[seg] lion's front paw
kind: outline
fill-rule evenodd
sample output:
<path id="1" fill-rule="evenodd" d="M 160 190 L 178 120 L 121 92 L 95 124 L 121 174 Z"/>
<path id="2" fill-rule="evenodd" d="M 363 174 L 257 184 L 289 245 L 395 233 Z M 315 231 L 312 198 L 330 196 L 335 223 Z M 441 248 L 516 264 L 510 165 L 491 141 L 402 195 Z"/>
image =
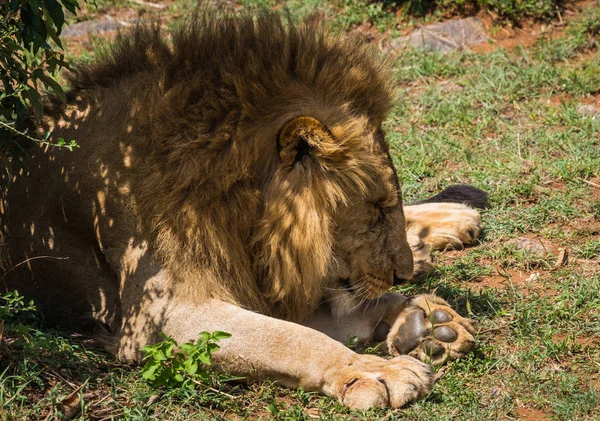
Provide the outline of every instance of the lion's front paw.
<path id="1" fill-rule="evenodd" d="M 354 361 L 335 373 L 336 380 L 333 385 L 334 393 L 344 405 L 351 408 L 364 410 L 374 407 L 382 407 L 399 408 L 410 402 L 424 397 L 430 392 L 433 385 L 433 379 L 430 367 L 418 360 L 408 356 L 401 356 L 388 360 L 373 355 L 357 355 L 358 360 Z"/>
<path id="2" fill-rule="evenodd" d="M 420 295 L 411 299 L 408 305 L 400 314 L 392 326 L 386 340 L 382 345 L 382 348 L 393 355 L 409 355 L 431 364 L 440 364 L 449 359 L 455 359 L 463 356 L 473 350 L 475 346 L 473 322 L 459 315 L 442 299 L 434 295 Z"/>

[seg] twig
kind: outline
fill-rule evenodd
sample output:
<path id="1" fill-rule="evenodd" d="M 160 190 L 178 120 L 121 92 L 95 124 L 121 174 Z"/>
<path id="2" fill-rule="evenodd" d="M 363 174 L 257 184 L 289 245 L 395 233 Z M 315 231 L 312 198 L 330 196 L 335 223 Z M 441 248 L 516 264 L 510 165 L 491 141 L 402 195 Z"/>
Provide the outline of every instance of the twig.
<path id="1" fill-rule="evenodd" d="M 70 258 L 68 257 L 48 256 L 35 256 L 30 258 L 29 258 L 13 266 L 7 270 L 2 274 L 2 280 L 6 275 L 6 274 L 20 266 L 30 261 L 39 259 L 48 258 L 46 259 L 65 260 Z"/>
<path id="2" fill-rule="evenodd" d="M 192 382 L 200 386 L 219 394 L 221 394 L 230 398 L 231 399 L 235 399 L 235 396 L 229 394 L 211 387 L 205 384 L 193 379 L 191 379 Z"/>
<path id="3" fill-rule="evenodd" d="M 110 394 L 107 394 L 107 395 L 103 397 L 103 398 L 91 405 L 92 407 L 100 405 L 100 404 L 110 397 Z"/>
<path id="4" fill-rule="evenodd" d="M 109 414 L 109 415 L 105 417 L 100 419 L 99 421 L 104 421 L 111 420 L 117 418 L 116 416 L 120 416 L 119 417 L 124 414 L 124 409 L 118 408 L 113 412 Z"/>
<path id="5" fill-rule="evenodd" d="M 441 368 L 434 376 L 433 380 L 434 384 L 438 382 L 445 374 L 446 372 L 446 368 L 444 367 L 445 368 Z"/>
<path id="6" fill-rule="evenodd" d="M 159 9 L 161 10 L 166 8 L 168 6 L 167 5 L 148 2 L 141 0 L 127 0 L 130 2 L 143 6 L 151 7 L 154 8 Z"/>
<path id="7" fill-rule="evenodd" d="M 489 333 L 502 330 L 511 325 L 517 322 L 515 321 L 517 320 L 514 320 L 507 322 L 502 325 L 497 327 L 484 330 L 480 331 L 477 332 L 477 335 L 481 335 L 487 333 Z"/>
<path id="8" fill-rule="evenodd" d="M 589 184 L 591 186 L 596 188 L 600 188 L 600 184 L 595 183 L 593 182 L 580 177 L 578 178 L 585 183 Z"/>
<path id="9" fill-rule="evenodd" d="M 43 364 L 47 370 L 46 374 L 54 377 L 64 382 L 73 389 L 75 390 L 79 390 L 84 384 L 80 385 L 79 386 L 71 382 L 58 373 L 54 370 L 50 369 L 49 366 L 41 362 L 41 361 L 37 359 L 35 360 Z"/>
<path id="10" fill-rule="evenodd" d="M 0 126 L 2 126 L 8 129 L 16 134 L 24 137 L 35 142 L 46 145 L 51 145 L 53 144 L 45 140 L 35 138 L 31 136 L 24 132 L 22 132 L 16 129 L 8 124 L 4 122 L 0 121 Z"/>

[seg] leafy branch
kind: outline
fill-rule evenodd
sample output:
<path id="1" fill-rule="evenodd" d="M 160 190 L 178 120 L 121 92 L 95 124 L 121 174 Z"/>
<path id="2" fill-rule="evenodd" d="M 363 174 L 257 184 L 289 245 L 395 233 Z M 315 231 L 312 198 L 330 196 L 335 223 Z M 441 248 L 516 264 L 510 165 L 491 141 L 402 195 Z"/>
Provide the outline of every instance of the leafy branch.
<path id="1" fill-rule="evenodd" d="M 62 68 L 68 68 L 59 36 L 65 23 L 65 10 L 74 14 L 81 8 L 76 0 L 13 0 L 0 2 L 0 87 L 0 152 L 3 157 L 8 156 L 18 160 L 24 151 L 19 142 L 23 137 L 46 145 L 49 135 L 42 140 L 27 135 L 26 122 L 30 110 L 35 121 L 40 122 L 43 115 L 43 107 L 42 94 L 43 90 L 52 92 L 65 103 L 66 97 L 62 88 L 53 76 Z M 74 144 L 60 141 L 51 145 L 73 148 Z"/>

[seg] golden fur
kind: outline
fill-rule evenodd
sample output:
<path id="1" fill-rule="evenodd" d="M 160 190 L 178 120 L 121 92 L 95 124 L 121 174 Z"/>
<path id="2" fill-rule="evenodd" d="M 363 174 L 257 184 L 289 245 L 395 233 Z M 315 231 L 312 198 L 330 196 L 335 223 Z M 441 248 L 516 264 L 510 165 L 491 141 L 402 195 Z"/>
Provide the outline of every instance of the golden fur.
<path id="1" fill-rule="evenodd" d="M 117 86 L 125 88 L 132 111 L 126 144 L 144 158 L 143 166 L 133 161 L 132 187 L 137 218 L 166 263 L 182 279 L 201 277 L 206 281 L 194 287 L 194 294 L 226 300 L 260 312 L 297 320 L 307 316 L 322 297 L 322 284 L 332 260 L 332 215 L 339 203 L 348 204 L 351 195 L 364 196 L 388 161 L 375 156 L 362 139 L 367 127 L 378 128 L 388 111 L 393 94 L 389 72 L 373 55 L 372 50 L 350 36 L 333 42 L 321 25 L 313 21 L 296 25 L 268 12 L 257 17 L 217 18 L 207 15 L 194 17 L 174 31 L 172 47 L 158 26 L 138 26 L 131 35 L 121 37 L 109 53 L 97 62 L 76 68 L 70 78 L 74 95 L 88 97 Z M 306 113 L 324 123 L 334 136 L 313 145 L 313 157 L 320 165 L 291 172 L 288 165 L 279 165 L 274 138 L 287 122 Z"/>
<path id="2" fill-rule="evenodd" d="M 76 140 L 82 147 L 73 152 L 52 148 L 30 148 L 25 168 L 7 181 L 2 196 L 1 231 L 10 246 L 8 284 L 35 298 L 44 314 L 76 322 L 84 315 L 104 325 L 110 333 L 110 346 L 121 358 L 132 359 L 162 331 L 180 341 L 195 339 L 201 330 L 223 330 L 232 333 L 215 358 L 225 370 L 252 378 L 272 378 L 287 385 L 322 391 L 351 406 L 402 405 L 429 392 L 432 382 L 428 367 L 404 355 L 390 361 L 356 354 L 331 339 L 357 333 L 361 341 L 373 341 L 376 325 L 383 321 L 394 328 L 386 339 L 390 344 L 415 342 L 421 357 L 426 329 L 412 338 L 407 314 L 424 311 L 399 294 L 383 294 L 395 283 L 412 277 L 414 267 L 398 183 L 381 127 L 394 95 L 391 74 L 369 47 L 351 36 L 333 37 L 314 19 L 297 24 L 268 11 L 255 16 L 195 15 L 167 36 L 157 25 L 139 25 L 118 40 L 97 62 L 76 66 L 69 77 L 72 88 L 66 106 L 53 101 L 40 131 L 53 130 L 53 136 Z M 415 210 L 408 222 L 414 241 L 428 243 L 426 231 L 467 241 L 463 231 L 478 232 L 479 215 L 458 204 L 444 230 Z M 469 322 L 448 311 L 448 326 L 460 339 L 446 344 L 438 357 L 463 355 L 473 344 Z M 471 219 L 460 226 L 466 211 Z M 319 326 L 313 330 L 296 323 Z M 355 311 L 365 305 L 370 311 Z"/>

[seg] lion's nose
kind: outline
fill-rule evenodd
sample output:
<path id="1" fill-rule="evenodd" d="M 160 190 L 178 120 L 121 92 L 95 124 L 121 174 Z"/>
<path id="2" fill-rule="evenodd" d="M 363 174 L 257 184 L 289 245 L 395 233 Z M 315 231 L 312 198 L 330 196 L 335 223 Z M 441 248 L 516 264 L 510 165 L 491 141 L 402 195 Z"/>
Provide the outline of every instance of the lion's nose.
<path id="1" fill-rule="evenodd" d="M 409 279 L 403 278 L 402 278 L 396 275 L 396 273 L 394 273 L 394 277 L 393 284 L 395 286 L 401 285 L 407 282 L 408 280 Z"/>

